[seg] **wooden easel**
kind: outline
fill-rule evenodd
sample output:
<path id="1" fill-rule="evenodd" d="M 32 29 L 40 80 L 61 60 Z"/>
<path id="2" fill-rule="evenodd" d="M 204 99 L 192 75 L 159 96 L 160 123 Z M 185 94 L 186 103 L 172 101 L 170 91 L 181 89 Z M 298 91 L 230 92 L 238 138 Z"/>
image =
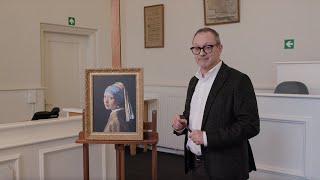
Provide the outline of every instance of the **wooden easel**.
<path id="1" fill-rule="evenodd" d="M 116 179 L 119 180 L 124 180 L 125 178 L 125 168 L 124 145 L 127 144 L 141 144 L 146 145 L 151 144 L 152 146 L 152 180 L 156 180 L 157 178 L 157 145 L 159 138 L 158 139 L 158 134 L 156 131 L 148 132 L 144 132 L 143 137 L 144 135 L 143 140 L 124 140 L 120 141 L 112 140 L 87 140 L 85 137 L 84 123 L 83 125 L 83 129 L 84 130 L 79 133 L 79 139 L 76 140 L 76 143 L 82 143 L 83 145 L 83 170 L 84 180 L 89 180 L 89 144 L 115 144 L 116 154 Z M 82 115 L 83 120 L 83 124 L 85 121 L 86 115 L 84 111 Z M 153 114 L 152 118 L 156 118 L 156 114 L 154 111 Z"/>
<path id="2" fill-rule="evenodd" d="M 76 143 L 83 143 L 83 166 L 84 180 L 89 180 L 89 144 L 115 144 L 116 154 L 116 176 L 117 180 L 124 180 L 125 178 L 124 161 L 125 163 L 124 152 L 124 144 L 141 144 L 145 145 L 150 144 L 152 145 L 152 180 L 157 180 L 157 152 L 158 134 L 157 132 L 144 132 L 144 140 L 125 141 L 103 140 L 86 140 L 85 135 L 84 128 L 79 134 L 79 139 L 76 140 Z M 112 68 L 121 68 L 121 42 L 120 19 L 120 0 L 111 0 L 111 7 L 112 35 L 111 33 L 112 41 Z M 85 122 L 85 112 L 83 112 L 83 123 Z M 83 124 L 83 128 L 85 127 Z"/>
<path id="3" fill-rule="evenodd" d="M 158 133 L 156 132 L 144 132 L 144 140 L 125 141 L 103 140 L 86 140 L 85 137 L 84 131 L 79 132 L 79 139 L 76 140 L 76 143 L 82 143 L 83 145 L 83 166 L 84 180 L 89 180 L 89 144 L 115 144 L 116 154 L 116 179 L 119 180 L 124 180 L 125 178 L 125 165 L 124 148 L 124 144 L 151 144 L 152 146 L 152 180 L 156 180 L 157 178 L 157 153 Z M 83 117 L 85 116 L 84 114 Z"/>

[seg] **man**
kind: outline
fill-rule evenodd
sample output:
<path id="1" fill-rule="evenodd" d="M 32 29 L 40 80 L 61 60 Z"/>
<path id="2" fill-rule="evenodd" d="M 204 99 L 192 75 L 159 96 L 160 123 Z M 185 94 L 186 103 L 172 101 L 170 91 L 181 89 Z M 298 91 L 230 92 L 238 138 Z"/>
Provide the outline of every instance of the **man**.
<path id="1" fill-rule="evenodd" d="M 248 140 L 258 134 L 260 130 L 260 123 L 256 99 L 253 87 L 250 78 L 246 75 L 234 69 L 227 66 L 220 58 L 223 49 L 219 35 L 216 31 L 210 28 L 201 28 L 195 34 L 192 43 L 191 51 L 195 56 L 195 60 L 199 67 L 199 69 L 195 76 L 190 80 L 187 92 L 185 108 L 183 115 L 176 115 L 172 121 L 172 126 L 175 134 L 180 135 L 185 134 L 185 169 L 186 173 L 192 169 L 192 179 L 211 180 L 244 180 L 249 178 L 249 172 L 256 169 L 251 148 Z"/>

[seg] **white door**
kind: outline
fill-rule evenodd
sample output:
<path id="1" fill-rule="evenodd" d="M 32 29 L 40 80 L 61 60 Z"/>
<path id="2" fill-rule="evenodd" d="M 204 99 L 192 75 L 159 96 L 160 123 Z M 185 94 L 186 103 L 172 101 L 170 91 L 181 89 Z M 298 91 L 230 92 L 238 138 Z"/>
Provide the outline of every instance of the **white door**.
<path id="1" fill-rule="evenodd" d="M 44 68 L 42 72 L 43 78 L 43 85 L 46 89 L 44 90 L 45 106 L 45 111 L 50 111 L 54 107 L 59 107 L 61 111 L 64 108 L 82 108 L 81 101 L 83 85 L 84 68 L 87 55 L 88 42 L 89 36 L 83 35 L 68 34 L 62 33 L 44 32 L 43 50 L 44 54 L 44 63 L 42 67 Z M 65 115 L 60 113 L 61 116 Z"/>

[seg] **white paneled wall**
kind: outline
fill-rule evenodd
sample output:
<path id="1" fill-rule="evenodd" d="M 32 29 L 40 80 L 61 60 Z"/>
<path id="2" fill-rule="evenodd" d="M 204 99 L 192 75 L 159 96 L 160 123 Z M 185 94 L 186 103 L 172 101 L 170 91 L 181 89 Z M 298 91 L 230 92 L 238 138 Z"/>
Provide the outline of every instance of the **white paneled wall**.
<path id="1" fill-rule="evenodd" d="M 66 117 L 62 118 L 23 122 L 4 124 L 0 124 L 0 180 L 46 180 L 69 179 L 83 179 L 83 164 L 82 145 L 74 142 L 78 138 L 78 134 L 82 129 L 82 116 L 74 116 L 72 117 Z M 91 144 L 89 153 L 90 173 L 90 179 L 95 180 L 99 180 L 103 179 L 110 180 L 115 180 L 116 168 L 115 150 L 114 145 L 109 145 Z"/>
<path id="2" fill-rule="evenodd" d="M 171 126 L 172 118 L 177 114 L 182 114 L 182 113 L 184 109 L 185 100 L 185 96 L 177 95 L 178 96 L 171 95 L 167 97 L 167 104 L 166 108 L 167 112 L 167 116 L 168 120 L 165 127 L 163 127 L 163 131 L 167 133 L 162 134 L 161 137 L 164 137 L 163 142 L 161 139 L 162 146 L 167 147 L 169 147 L 173 149 L 183 150 L 183 148 L 184 136 L 179 137 L 173 134 L 173 130 Z"/>
<path id="3" fill-rule="evenodd" d="M 14 154 L 12 155 L 6 155 L 0 158 L 0 179 L 7 179 L 10 177 L 11 177 L 10 179 L 16 180 L 20 179 L 20 175 L 19 170 L 20 163 L 19 162 L 20 154 Z"/>
<path id="4" fill-rule="evenodd" d="M 261 122 L 261 131 L 259 135 L 251 140 L 255 155 L 258 168 L 272 172 L 278 172 L 278 173 L 294 175 L 295 176 L 306 177 L 306 163 L 308 158 L 307 147 L 307 126 L 311 119 L 310 117 L 295 117 L 275 116 L 271 116 L 260 114 Z"/>
<path id="5" fill-rule="evenodd" d="M 39 150 L 39 162 L 40 180 L 49 179 L 80 179 L 84 176 L 80 173 L 73 173 L 82 169 L 82 159 L 77 157 L 81 157 L 82 153 L 82 144 L 77 144 L 72 143 L 68 144 L 63 144 L 63 145 L 45 148 Z M 56 166 L 63 162 L 64 162 L 64 166 Z M 58 170 L 59 174 L 56 173 Z M 65 166 L 68 167 L 69 168 L 65 168 Z M 102 178 L 102 174 L 101 175 Z"/>
<path id="6" fill-rule="evenodd" d="M 159 140 L 158 145 L 161 150 L 180 154 L 183 149 L 183 143 L 184 137 L 182 136 L 179 137 L 173 134 L 173 130 L 171 126 L 172 119 L 175 114 L 180 114 L 183 112 L 186 92 L 184 87 L 160 87 L 147 86 L 145 89 L 145 96 L 152 96 L 157 99 L 157 107 L 156 105 L 158 111 L 157 130 L 159 134 Z M 149 110 L 153 110 L 150 107 Z"/>

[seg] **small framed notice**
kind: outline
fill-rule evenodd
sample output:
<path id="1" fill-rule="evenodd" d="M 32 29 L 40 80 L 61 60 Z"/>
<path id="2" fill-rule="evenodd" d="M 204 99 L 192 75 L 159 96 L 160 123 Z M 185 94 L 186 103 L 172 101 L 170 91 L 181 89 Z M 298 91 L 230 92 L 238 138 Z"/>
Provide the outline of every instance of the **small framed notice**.
<path id="1" fill-rule="evenodd" d="M 148 6 L 144 7 L 144 36 L 145 48 L 157 48 L 164 47 L 164 6 L 165 5 L 162 4 L 158 5 Z"/>
<path id="2" fill-rule="evenodd" d="M 215 25 L 220 24 L 235 23 L 240 22 L 240 15 L 239 0 L 222 0 L 224 1 L 218 0 L 204 0 L 204 13 L 205 25 Z"/>

